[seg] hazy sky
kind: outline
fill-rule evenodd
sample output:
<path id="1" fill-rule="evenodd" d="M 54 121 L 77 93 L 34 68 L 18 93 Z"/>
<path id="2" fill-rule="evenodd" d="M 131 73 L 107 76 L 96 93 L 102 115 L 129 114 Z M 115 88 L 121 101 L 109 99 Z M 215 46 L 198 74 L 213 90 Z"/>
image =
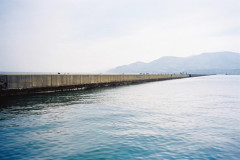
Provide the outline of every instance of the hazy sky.
<path id="1" fill-rule="evenodd" d="M 228 51 L 240 52 L 240 0 L 0 0 L 0 71 L 53 72 L 84 72 L 101 71 L 105 69 L 109 69 L 119 65 L 128 64 L 137 61 L 141 61 L 148 62 L 163 56 L 186 56 L 198 54 L 205 52 Z"/>

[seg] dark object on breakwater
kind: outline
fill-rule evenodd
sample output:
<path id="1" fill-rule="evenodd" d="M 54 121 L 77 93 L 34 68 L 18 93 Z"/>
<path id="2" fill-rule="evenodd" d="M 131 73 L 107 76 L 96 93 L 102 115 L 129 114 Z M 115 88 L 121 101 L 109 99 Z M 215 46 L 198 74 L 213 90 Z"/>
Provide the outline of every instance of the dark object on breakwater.
<path id="1" fill-rule="evenodd" d="M 0 96 L 4 96 L 19 95 L 35 93 L 50 92 L 62 91 L 73 90 L 93 88 L 100 87 L 109 86 L 124 85 L 134 83 L 139 83 L 143 82 L 156 81 L 174 79 L 185 78 L 190 77 L 203 76 L 205 75 L 200 75 L 178 74 L 133 74 L 125 75 L 127 74 L 115 75 L 106 75 L 102 74 L 94 75 L 88 75 L 70 74 L 64 75 L 66 74 L 47 74 L 43 75 L 37 74 L 17 74 L 13 75 L 9 74 L 10 75 L 0 75 Z"/>

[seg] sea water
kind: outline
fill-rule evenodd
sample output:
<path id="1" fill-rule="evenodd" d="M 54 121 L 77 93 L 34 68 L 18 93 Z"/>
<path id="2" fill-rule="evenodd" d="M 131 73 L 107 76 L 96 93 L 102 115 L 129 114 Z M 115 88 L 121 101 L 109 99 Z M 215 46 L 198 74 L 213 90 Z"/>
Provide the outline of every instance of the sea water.
<path id="1" fill-rule="evenodd" d="M 0 159 L 95 159 L 120 159 L 124 160 L 131 159 L 222 159 L 226 160 L 235 159 L 240 159 L 240 76 L 219 75 L 215 76 L 208 76 L 146 83 L 116 87 L 110 87 L 87 90 L 11 97 L 0 99 Z"/>

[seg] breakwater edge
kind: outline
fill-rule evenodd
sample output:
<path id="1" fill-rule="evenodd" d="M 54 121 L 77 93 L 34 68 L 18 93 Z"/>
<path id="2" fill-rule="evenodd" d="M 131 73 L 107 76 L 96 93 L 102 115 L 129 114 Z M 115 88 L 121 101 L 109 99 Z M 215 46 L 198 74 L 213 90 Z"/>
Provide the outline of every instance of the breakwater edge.
<path id="1" fill-rule="evenodd" d="M 202 76 L 206 75 L 194 74 L 114 74 L 110 75 L 104 74 L 8 74 L 4 75 L 0 75 L 0 96 L 4 96 L 19 95 L 35 93 L 50 92 L 64 91 L 73 90 L 94 88 L 101 87 L 111 86 L 124 85 L 135 83 L 140 83 L 145 82 L 167 80 L 185 78 Z"/>

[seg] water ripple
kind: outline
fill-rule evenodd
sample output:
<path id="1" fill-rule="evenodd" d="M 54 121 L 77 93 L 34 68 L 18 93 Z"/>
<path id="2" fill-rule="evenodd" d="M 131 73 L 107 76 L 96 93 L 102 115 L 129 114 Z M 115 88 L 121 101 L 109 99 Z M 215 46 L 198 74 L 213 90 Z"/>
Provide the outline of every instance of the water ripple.
<path id="1" fill-rule="evenodd" d="M 210 76 L 205 77 L 148 83 L 117 87 L 100 88 L 91 90 L 44 94 L 28 96 L 9 97 L 4 99 L 0 99 L 0 159 L 125 159 L 235 159 L 239 159 L 240 151 L 240 107 L 240 76 Z"/>

